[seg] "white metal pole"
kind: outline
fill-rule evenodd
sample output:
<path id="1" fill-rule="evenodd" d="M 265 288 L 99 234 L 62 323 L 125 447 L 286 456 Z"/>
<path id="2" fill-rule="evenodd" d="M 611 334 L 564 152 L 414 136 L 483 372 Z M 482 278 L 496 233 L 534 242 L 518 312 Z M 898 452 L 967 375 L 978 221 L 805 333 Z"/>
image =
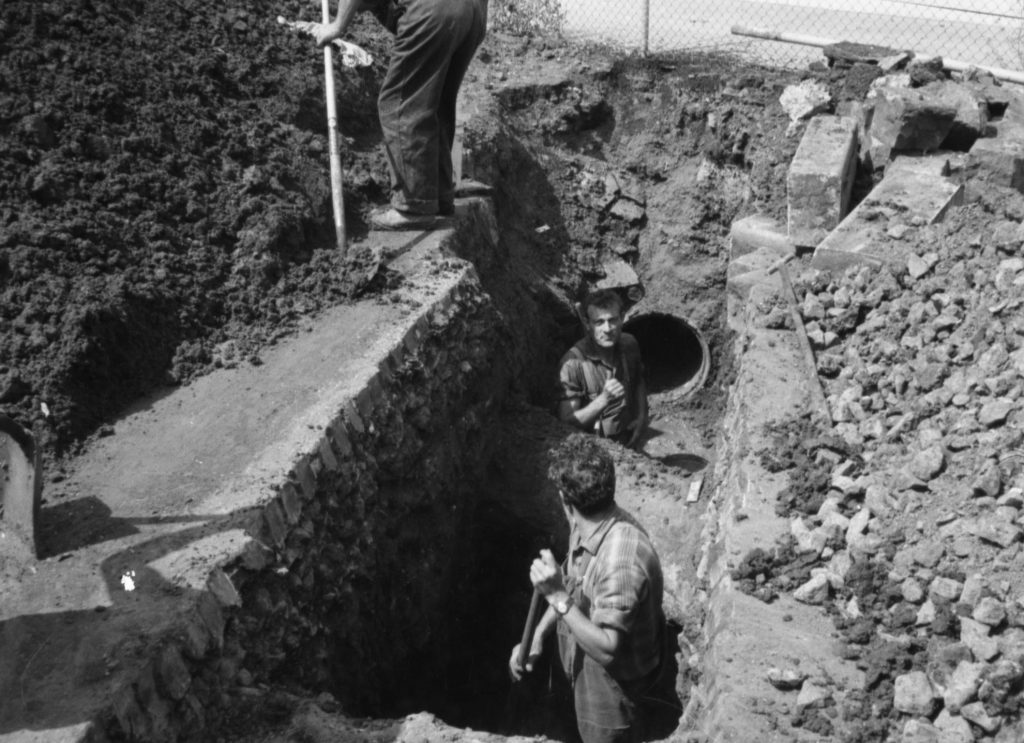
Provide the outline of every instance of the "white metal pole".
<path id="1" fill-rule="evenodd" d="M 821 47 L 836 45 L 843 42 L 839 40 L 774 30 L 734 25 L 731 29 L 731 34 L 782 42 Z M 965 71 L 972 67 L 988 72 L 994 77 L 1003 81 L 1024 84 L 1024 72 L 1013 70 L 982 65 L 974 65 L 962 61 L 949 59 L 942 57 L 943 69 L 959 72 Z"/>
<path id="2" fill-rule="evenodd" d="M 337 245 L 343 256 L 346 250 L 347 244 L 344 217 L 343 184 L 340 154 L 340 141 L 335 93 L 334 70 L 332 43 L 324 46 L 325 90 L 329 140 L 330 174 L 333 214 Z M 329 0 L 322 0 L 323 23 L 328 24 L 330 20 Z"/>

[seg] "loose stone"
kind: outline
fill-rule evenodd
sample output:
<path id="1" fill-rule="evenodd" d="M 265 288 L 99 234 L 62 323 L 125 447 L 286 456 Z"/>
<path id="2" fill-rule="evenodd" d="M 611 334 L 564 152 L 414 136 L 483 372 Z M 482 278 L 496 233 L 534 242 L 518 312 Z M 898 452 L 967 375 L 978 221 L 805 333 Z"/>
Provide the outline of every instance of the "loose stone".
<path id="1" fill-rule="evenodd" d="M 819 573 L 797 589 L 793 594 L 795 599 L 803 603 L 814 605 L 819 605 L 828 599 L 830 587 L 829 581 L 826 575 Z"/>
<path id="2" fill-rule="evenodd" d="M 909 468 L 910 473 L 917 478 L 926 482 L 934 478 L 942 471 L 945 463 L 945 457 L 941 447 L 937 446 L 933 446 L 917 454 L 912 461 Z"/>
<path id="3" fill-rule="evenodd" d="M 997 626 L 1003 622 L 1006 617 L 1006 610 L 1002 602 L 992 597 L 986 597 L 981 599 L 972 613 L 972 617 L 974 620 L 991 627 Z"/>
<path id="4" fill-rule="evenodd" d="M 952 713 L 957 713 L 966 704 L 974 700 L 981 682 L 982 674 L 986 667 L 984 663 L 969 662 L 965 661 L 959 664 L 947 681 L 947 686 L 943 694 L 943 699 L 947 710 Z"/>
<path id="5" fill-rule="evenodd" d="M 929 596 L 950 602 L 956 601 L 960 597 L 963 587 L 962 583 L 953 579 L 939 576 L 934 579 L 929 587 Z"/>
<path id="6" fill-rule="evenodd" d="M 1001 725 L 1002 721 L 1001 716 L 997 716 L 989 715 L 984 706 L 980 701 L 965 705 L 961 710 L 961 716 L 970 722 L 976 725 L 986 732 L 991 734 L 997 731 Z"/>
<path id="7" fill-rule="evenodd" d="M 962 717 L 953 715 L 947 710 L 942 710 L 934 721 L 934 725 L 940 732 L 943 737 L 939 738 L 941 743 L 973 743 L 974 739 L 970 724 Z"/>
<path id="8" fill-rule="evenodd" d="M 911 714 L 929 716 L 933 712 L 936 702 L 936 694 L 925 673 L 921 671 L 913 671 L 907 674 L 897 676 L 895 680 L 895 688 L 894 705 L 897 710 Z"/>

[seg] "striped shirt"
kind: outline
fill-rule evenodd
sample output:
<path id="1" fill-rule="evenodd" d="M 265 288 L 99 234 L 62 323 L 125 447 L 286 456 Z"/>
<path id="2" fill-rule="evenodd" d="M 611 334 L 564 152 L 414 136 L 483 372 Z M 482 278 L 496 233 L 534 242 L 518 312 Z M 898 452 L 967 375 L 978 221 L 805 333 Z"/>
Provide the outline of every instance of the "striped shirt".
<path id="1" fill-rule="evenodd" d="M 637 389 L 642 382 L 643 369 L 639 345 L 635 338 L 627 333 L 622 333 L 615 349 L 613 365 L 602 360 L 593 339 L 589 335 L 576 343 L 562 358 L 559 371 L 560 400 L 578 400 L 582 407 L 593 401 L 602 391 L 608 379 L 615 377 L 625 388 L 625 396 L 606 407 L 595 423 L 595 430 L 599 435 L 610 437 L 625 431 L 639 416 Z"/>
<path id="2" fill-rule="evenodd" d="M 608 671 L 616 680 L 627 681 L 641 678 L 655 669 L 661 660 L 664 618 L 662 607 L 663 579 L 659 558 L 645 529 L 628 513 L 616 505 L 611 514 L 586 541 L 582 541 L 578 530 L 574 524 L 570 534 L 567 578 L 577 585 L 582 571 L 582 593 L 586 600 L 580 607 L 596 625 L 621 631 L 621 640 Z"/>

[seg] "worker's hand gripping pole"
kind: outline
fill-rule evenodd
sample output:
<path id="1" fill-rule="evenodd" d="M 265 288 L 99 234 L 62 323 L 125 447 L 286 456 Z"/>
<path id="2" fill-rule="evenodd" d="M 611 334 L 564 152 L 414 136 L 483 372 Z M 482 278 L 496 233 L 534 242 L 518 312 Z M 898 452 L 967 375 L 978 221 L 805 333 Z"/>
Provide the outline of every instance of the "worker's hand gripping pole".
<path id="1" fill-rule="evenodd" d="M 333 212 L 337 245 L 343 256 L 347 245 L 344 217 L 343 182 L 340 155 L 340 141 L 335 94 L 333 53 L 332 45 L 328 44 L 324 46 L 325 92 L 329 140 L 330 174 Z M 322 0 L 322 12 L 324 25 L 330 23 L 329 0 Z"/>

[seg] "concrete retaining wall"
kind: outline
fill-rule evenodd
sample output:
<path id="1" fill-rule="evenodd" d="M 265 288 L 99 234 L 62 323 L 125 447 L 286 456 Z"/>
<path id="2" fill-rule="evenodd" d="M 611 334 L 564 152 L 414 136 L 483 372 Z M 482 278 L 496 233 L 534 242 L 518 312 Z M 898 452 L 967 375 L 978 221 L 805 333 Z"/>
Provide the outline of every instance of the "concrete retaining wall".
<path id="1" fill-rule="evenodd" d="M 470 264 L 461 264 L 451 279 L 442 281 L 406 322 L 398 339 L 354 393 L 318 406 L 325 414 L 304 450 L 295 452 L 291 466 L 238 524 L 245 532 L 231 555 L 215 564 L 187 619 L 177 631 L 163 638 L 138 676 L 122 686 L 113 699 L 112 731 L 143 740 L 171 740 L 213 725 L 235 698 L 257 693 L 262 682 L 289 680 L 312 686 L 331 685 L 347 709 L 372 706 L 401 681 L 398 660 L 423 652 L 428 639 L 437 644 L 460 561 L 469 557 L 452 548 L 472 515 L 474 486 L 481 481 L 494 422 L 514 366 L 504 355 L 499 319 Z M 447 240 L 492 240 L 490 214 L 478 214 Z M 424 246 L 410 261 L 436 254 L 436 246 Z"/>
<path id="2" fill-rule="evenodd" d="M 738 368 L 716 449 L 718 456 L 717 485 L 708 510 L 699 575 L 706 587 L 707 605 L 700 682 L 686 711 L 685 728 L 700 733 L 707 741 L 782 741 L 821 740 L 816 734 L 778 725 L 775 711 L 792 707 L 794 700 L 767 683 L 769 667 L 795 664 L 808 670 L 826 667 L 832 676 L 846 681 L 853 670 L 826 651 L 832 630 L 830 621 L 815 607 L 799 604 L 786 594 L 767 604 L 738 590 L 730 572 L 752 548 L 771 551 L 778 537 L 789 532 L 789 521 L 775 514 L 776 497 L 788 484 L 788 474 L 770 472 L 761 461 L 761 453 L 772 446 L 771 426 L 793 420 L 808 410 L 812 374 L 802 357 L 794 327 L 777 319 L 787 316 L 778 274 L 769 274 L 767 268 L 777 261 L 777 253 L 766 247 L 733 262 L 729 284 L 729 325 L 735 332 L 735 356 Z"/>

